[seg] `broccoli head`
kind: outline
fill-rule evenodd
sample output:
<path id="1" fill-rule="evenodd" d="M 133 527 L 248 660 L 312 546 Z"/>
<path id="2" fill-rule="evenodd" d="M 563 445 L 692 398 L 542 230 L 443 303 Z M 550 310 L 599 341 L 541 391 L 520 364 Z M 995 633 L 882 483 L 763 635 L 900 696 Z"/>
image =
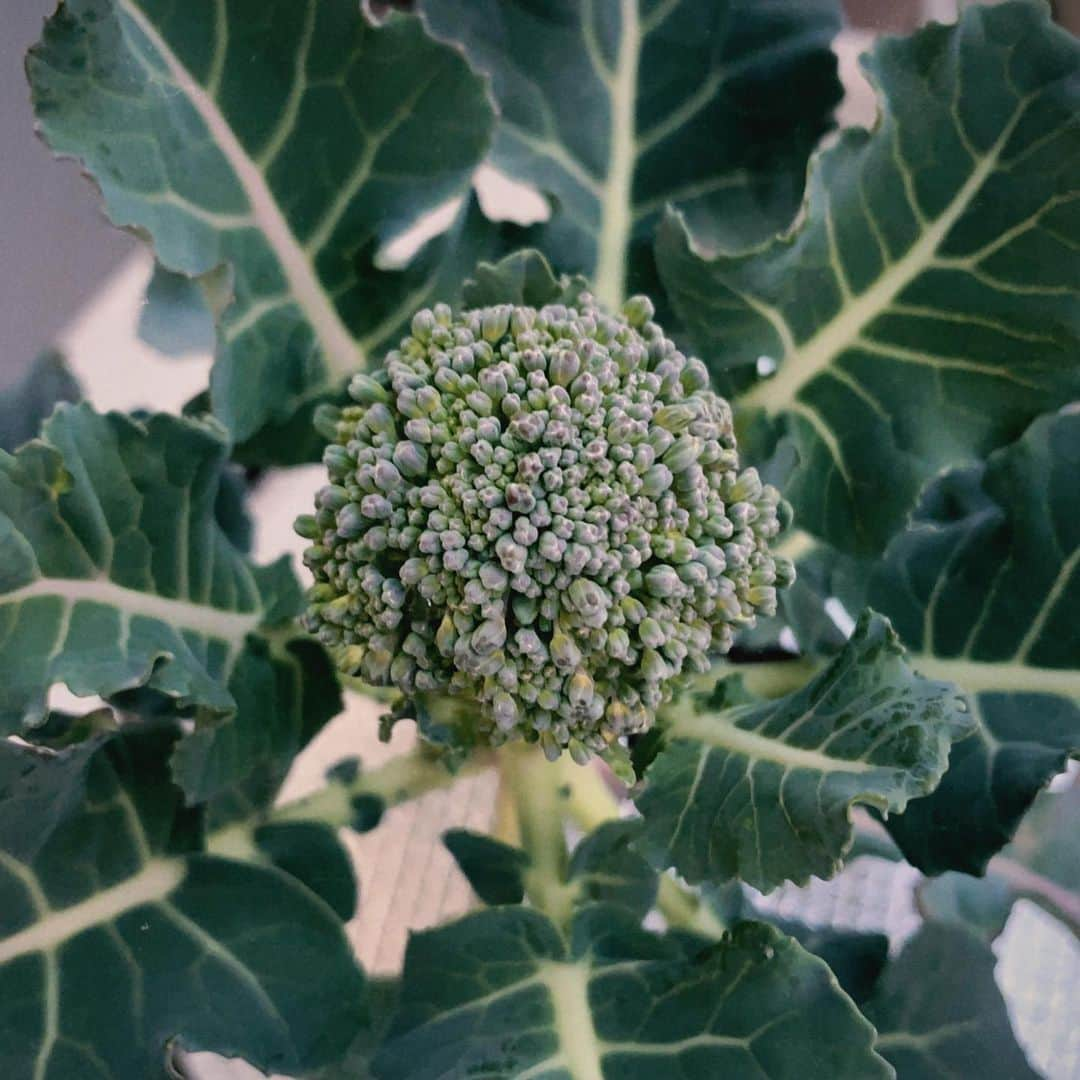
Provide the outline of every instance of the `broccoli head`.
<path id="1" fill-rule="evenodd" d="M 740 471 L 729 404 L 710 390 L 705 364 L 683 355 L 652 320 L 653 306 L 644 296 L 628 300 L 621 315 L 606 314 L 583 292 L 576 307 L 502 305 L 454 313 L 446 304 L 416 313 L 408 335 L 375 375 L 356 374 L 348 389 L 355 404 L 322 412 L 320 427 L 331 440 L 324 457 L 331 482 L 316 495 L 316 513 L 297 520 L 297 531 L 314 542 L 304 556 L 315 577 L 305 621 L 347 673 L 410 693 L 439 691 L 471 697 L 491 742 L 537 737 L 550 757 L 567 747 L 578 760 L 604 750 L 621 735 L 643 731 L 685 676 L 708 668 L 707 654 L 729 650 L 735 629 L 775 610 L 777 590 L 793 580 L 792 565 L 769 553 L 768 541 L 779 532 L 779 495 L 750 468 Z"/>

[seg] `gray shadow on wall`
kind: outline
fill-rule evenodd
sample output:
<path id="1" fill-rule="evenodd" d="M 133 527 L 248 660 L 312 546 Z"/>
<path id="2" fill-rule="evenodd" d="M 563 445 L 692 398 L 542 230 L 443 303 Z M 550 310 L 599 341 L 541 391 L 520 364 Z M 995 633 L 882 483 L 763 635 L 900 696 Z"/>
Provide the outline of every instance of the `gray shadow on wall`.
<path id="1" fill-rule="evenodd" d="M 43 21 L 54 9 L 56 0 L 0 0 L 0 280 L 0 393 L 22 374 L 38 351 L 49 343 L 100 286 L 103 278 L 134 247 L 135 240 L 109 225 L 100 209 L 100 197 L 72 161 L 57 162 L 35 134 L 23 61 L 26 50 L 40 37 Z"/>

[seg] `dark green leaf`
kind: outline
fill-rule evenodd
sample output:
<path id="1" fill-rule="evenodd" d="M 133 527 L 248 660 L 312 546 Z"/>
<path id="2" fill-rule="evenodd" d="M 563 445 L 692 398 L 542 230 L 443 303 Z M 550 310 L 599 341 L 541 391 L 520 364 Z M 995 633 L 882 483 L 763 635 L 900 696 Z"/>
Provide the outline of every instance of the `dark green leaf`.
<path id="1" fill-rule="evenodd" d="M 524 895 L 524 873 L 530 861 L 528 855 L 519 848 L 504 843 L 489 836 L 462 829 L 452 829 L 443 834 L 443 841 L 473 889 L 483 902 L 490 905 L 517 904 L 522 902 Z"/>
<path id="2" fill-rule="evenodd" d="M 194 803 L 218 796 L 243 779 L 266 768 L 282 779 L 293 758 L 322 726 L 341 711 L 340 689 L 331 662 L 321 647 L 311 640 L 274 641 L 252 638 L 234 665 L 228 685 L 237 709 L 226 721 L 211 716 L 179 745 L 173 759 L 173 775 Z"/>
<path id="3" fill-rule="evenodd" d="M 407 951 L 400 1010 L 374 1068 L 379 1080 L 424 1080 L 452 1076 L 482 1076 L 490 1080 L 532 1076 L 553 1080 L 590 1077 L 608 1080 L 654 1080 L 658 1075 L 784 1080 L 815 1078 L 866 1080 L 889 1075 L 884 1065 L 871 1051 L 872 1032 L 834 982 L 825 964 L 773 928 L 757 923 L 742 923 L 719 943 L 694 950 L 644 932 L 629 911 L 596 904 L 578 915 L 569 946 L 544 915 L 518 906 L 486 910 L 439 929 L 412 936 Z"/>
<path id="4" fill-rule="evenodd" d="M 156 415 L 139 422 L 117 414 L 97 415 L 86 405 L 60 407 L 44 427 L 42 440 L 26 444 L 16 456 L 0 455 L 0 662 L 6 674 L 0 689 L 0 731 L 21 732 L 44 720 L 49 686 L 63 682 L 76 694 L 128 698 L 125 708 L 165 715 L 179 708 L 196 710 L 197 730 L 177 751 L 176 773 L 193 799 L 204 799 L 258 768 L 264 760 L 285 761 L 339 708 L 337 683 L 322 649 L 307 640 L 290 644 L 288 630 L 271 629 L 292 619 L 303 599 L 287 558 L 267 567 L 256 567 L 232 545 L 219 524 L 222 470 L 229 447 L 217 423 Z M 139 687 L 153 694 L 131 695 Z"/>
<path id="5" fill-rule="evenodd" d="M 1005 1003 L 994 980 L 995 957 L 987 945 L 970 932 L 958 927 L 926 924 L 887 969 L 872 999 L 862 1008 L 879 1032 L 876 1048 L 896 1069 L 898 1080 L 938 1080 L 942 1077 L 986 1077 L 995 1080 L 1038 1080 L 1013 1036 Z"/>
<path id="6" fill-rule="evenodd" d="M 574 850 L 570 861 L 568 874 L 569 884 L 576 889 L 575 898 L 579 904 L 599 902 L 617 905 L 631 911 L 640 919 L 652 908 L 657 894 L 657 873 L 631 844 L 642 830 L 639 820 L 606 822 L 580 841 Z"/>
<path id="7" fill-rule="evenodd" d="M 264 587 L 280 588 L 281 571 L 258 571 L 232 547 L 215 522 L 214 506 L 227 444 L 217 424 L 157 415 L 141 423 L 117 414 L 97 415 L 88 405 L 62 406 L 44 426 L 42 440 L 27 444 L 14 456 L 0 455 L 0 657 L 8 675 L 0 692 L 0 723 L 7 732 L 42 719 L 49 685 L 62 680 L 76 693 L 107 695 L 145 684 L 186 704 L 199 704 L 224 713 L 234 707 L 222 677 L 239 659 L 248 635 L 264 624 L 273 604 Z"/>
<path id="8" fill-rule="evenodd" d="M 978 728 L 975 736 L 955 746 L 947 775 L 933 796 L 912 802 L 902 817 L 890 819 L 888 827 L 910 861 L 929 874 L 952 868 L 981 874 L 989 858 L 1007 842 L 1039 791 L 1080 747 L 1080 632 L 1076 618 L 1080 597 L 1080 413 L 1075 409 L 1038 420 L 1019 442 L 993 455 L 982 476 L 977 469 L 943 480 L 924 500 L 923 517 L 891 544 L 869 583 L 869 603 L 889 616 L 912 653 L 912 666 L 931 677 L 953 680 L 966 692 Z"/>
<path id="9" fill-rule="evenodd" d="M 1043 793 L 1023 821 L 1012 843 L 1005 852 L 1008 858 L 1075 893 L 1080 894 L 1080 846 L 1075 843 L 1077 826 L 1080 822 L 1080 781 L 1075 779 L 1065 791 Z"/>
<path id="10" fill-rule="evenodd" d="M 254 833 L 254 840 L 261 852 L 278 868 L 296 878 L 323 900 L 344 922 L 354 916 L 357 902 L 357 884 L 349 854 L 341 844 L 332 828 L 317 822 L 283 822 L 259 826 Z"/>
<path id="11" fill-rule="evenodd" d="M 944 467 L 976 458 L 1013 440 L 1033 418 L 1080 395 L 1080 303 L 1080 248 L 1075 244 L 1080 177 L 1080 42 L 1050 22 L 1048 5 L 1021 1 L 997 6 L 968 4 L 957 26 L 929 25 L 909 38 L 881 38 L 863 64 L 881 94 L 881 117 L 873 132 L 852 128 L 814 163 L 802 227 L 749 254 L 703 258 L 675 216 L 665 222 L 657 249 L 663 280 L 696 346 L 733 387 L 743 386 L 742 406 L 760 408 L 773 422 L 768 446 L 782 430 L 795 441 L 800 464 L 785 490 L 802 527 L 848 551 L 879 551 L 907 517 L 924 482 Z M 754 373 L 761 357 L 779 365 L 775 375 L 759 382 Z"/>
<path id="12" fill-rule="evenodd" d="M 73 402 L 82 398 L 81 389 L 58 351 L 48 350 L 39 355 L 21 380 L 4 391 L 0 401 L 0 451 L 13 451 L 19 446 L 37 436 L 42 422 L 48 417 L 58 402 Z"/>
<path id="13" fill-rule="evenodd" d="M 1080 819 L 1080 784 L 1073 784 L 1063 792 L 1043 792 L 1023 819 L 1013 841 L 988 866 L 984 878 L 951 871 L 925 881 L 917 893 L 920 910 L 929 918 L 968 925 L 992 940 L 1001 932 L 1016 900 L 1024 897 L 1042 906 L 1080 936 L 1080 850 L 1074 840 Z"/>
<path id="14" fill-rule="evenodd" d="M 181 356 L 192 353 L 211 353 L 215 349 L 215 321 L 230 299 L 227 269 L 219 268 L 197 278 L 173 272 L 160 265 L 155 265 L 138 321 L 138 335 L 142 340 L 166 356 Z"/>
<path id="15" fill-rule="evenodd" d="M 538 307 L 555 303 L 573 304 L 579 294 L 589 286 L 583 277 L 556 276 L 542 253 L 531 248 L 508 255 L 496 263 L 482 262 L 477 266 L 471 279 L 466 282 L 463 291 L 463 303 L 469 307 L 480 307 L 505 303 Z"/>
<path id="16" fill-rule="evenodd" d="M 803 884 L 813 875 L 826 879 L 837 872 L 852 841 L 851 807 L 862 802 L 885 812 L 898 812 L 914 797 L 932 790 L 945 770 L 951 740 L 968 732 L 968 720 L 951 686 L 917 677 L 907 665 L 898 639 L 883 618 L 867 612 L 843 652 L 801 690 L 780 699 L 715 710 L 708 694 L 683 694 L 661 716 L 668 743 L 646 772 L 644 792 L 635 799 L 645 821 L 643 844 L 656 866 L 675 866 L 688 881 L 740 879 L 765 891 L 788 879 Z"/>
<path id="17" fill-rule="evenodd" d="M 305 1078 L 305 1080 L 374 1080 L 375 1074 L 371 1069 L 372 1060 L 387 1034 L 396 1012 L 401 987 L 396 979 L 369 979 L 365 999 L 366 1013 L 364 1027 L 343 1059 Z"/>
<path id="18" fill-rule="evenodd" d="M 829 41 L 839 28 L 839 8 L 829 0 L 761 4 L 752 0 L 595 0 L 590 4 L 573 0 L 423 0 L 424 15 L 437 35 L 462 43 L 471 59 L 490 75 L 500 114 L 492 160 L 506 172 L 533 184 L 554 200 L 553 217 L 544 234 L 544 249 L 559 267 L 582 272 L 594 280 L 600 302 L 618 308 L 628 292 L 652 283 L 651 232 L 660 212 L 669 201 L 686 208 L 712 240 L 753 243 L 788 223 L 796 208 L 807 158 L 840 95 Z"/>
<path id="19" fill-rule="evenodd" d="M 91 1076 L 119 1080 L 164 1076 L 166 1046 L 173 1038 L 186 1048 L 244 1057 L 265 1070 L 295 1071 L 330 1061 L 343 1052 L 361 1024 L 362 980 L 339 922 L 330 909 L 285 874 L 199 854 L 184 854 L 186 830 L 180 792 L 169 783 L 166 766 L 170 735 L 153 731 L 85 745 L 56 758 L 0 742 L 0 1040 L 0 1073 L 5 1076 L 63 1080 Z"/>
<path id="20" fill-rule="evenodd" d="M 234 299 L 223 316 L 212 383 L 214 410 L 237 440 L 247 440 L 268 424 L 281 425 L 307 401 L 338 388 L 348 374 L 368 362 L 402 314 L 369 305 L 377 249 L 449 197 L 462 194 L 490 139 L 493 117 L 485 86 L 457 51 L 430 40 L 415 17 L 394 17 L 378 28 L 365 21 L 357 0 L 238 0 L 215 7 L 206 0 L 178 5 L 165 0 L 70 0 L 54 15 L 28 61 L 35 107 L 43 135 L 57 152 L 78 157 L 96 179 L 113 222 L 148 232 L 162 266 L 195 277 L 228 263 Z M 423 258 L 394 295 L 417 293 L 420 307 L 433 269 Z"/>
<path id="21" fill-rule="evenodd" d="M 889 942 L 885 935 L 825 927 L 813 927 L 790 919 L 770 918 L 771 922 L 783 932 L 793 937 L 806 949 L 826 962 L 844 991 L 857 1003 L 861 1003 L 870 995 L 886 964 Z"/>
<path id="22" fill-rule="evenodd" d="M 240 466 L 230 465 L 221 470 L 219 487 L 215 505 L 215 518 L 225 536 L 236 549 L 250 555 L 254 536 L 254 526 L 247 508 L 248 485 L 244 471 Z"/>

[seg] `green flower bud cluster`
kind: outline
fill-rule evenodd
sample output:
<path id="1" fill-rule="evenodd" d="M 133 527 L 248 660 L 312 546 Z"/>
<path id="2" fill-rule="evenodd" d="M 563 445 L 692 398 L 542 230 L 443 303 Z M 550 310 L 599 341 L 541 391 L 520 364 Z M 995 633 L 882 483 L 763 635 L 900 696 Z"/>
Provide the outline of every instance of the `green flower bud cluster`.
<path id="1" fill-rule="evenodd" d="M 644 296 L 628 301 L 621 316 L 606 314 L 584 293 L 575 307 L 496 306 L 454 314 L 445 304 L 417 313 L 407 336 L 376 375 L 355 375 L 349 389 L 355 404 L 321 414 L 330 484 L 318 491 L 316 513 L 298 520 L 297 531 L 314 542 L 304 556 L 315 577 L 305 624 L 330 648 L 341 668 L 376 685 L 392 684 L 406 694 L 439 690 L 474 698 L 491 742 L 537 736 L 550 757 L 567 748 L 580 760 L 627 734 L 645 730 L 684 674 L 707 670 L 707 653 L 728 650 L 735 629 L 775 610 L 776 590 L 793 580 L 791 563 L 771 556 L 766 543 L 779 532 L 778 492 L 738 465 L 730 406 L 711 390 L 703 362 L 685 357 L 652 320 L 653 306 Z"/>

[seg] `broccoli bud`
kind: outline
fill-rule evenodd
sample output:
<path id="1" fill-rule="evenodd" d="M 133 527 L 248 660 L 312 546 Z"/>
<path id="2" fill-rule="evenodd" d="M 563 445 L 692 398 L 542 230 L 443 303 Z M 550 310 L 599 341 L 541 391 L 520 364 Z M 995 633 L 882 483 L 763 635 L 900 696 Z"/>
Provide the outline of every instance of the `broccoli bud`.
<path id="1" fill-rule="evenodd" d="M 537 738 L 550 757 L 567 748 L 578 760 L 648 726 L 657 709 L 690 673 L 707 670 L 709 651 L 727 651 L 735 629 L 775 610 L 776 590 L 793 580 L 791 564 L 770 554 L 767 544 L 781 529 L 779 495 L 750 469 L 739 472 L 730 405 L 710 390 L 702 361 L 685 357 L 655 324 L 647 297 L 628 300 L 621 316 L 606 314 L 583 292 L 576 307 L 503 305 L 454 313 L 445 304 L 415 314 L 408 335 L 376 374 L 353 377 L 350 406 L 321 413 L 318 423 L 332 438 L 324 457 L 330 479 L 296 529 L 314 543 L 304 558 L 315 578 L 304 625 L 330 648 L 343 671 L 406 693 L 441 691 L 474 699 L 491 743 Z"/>

